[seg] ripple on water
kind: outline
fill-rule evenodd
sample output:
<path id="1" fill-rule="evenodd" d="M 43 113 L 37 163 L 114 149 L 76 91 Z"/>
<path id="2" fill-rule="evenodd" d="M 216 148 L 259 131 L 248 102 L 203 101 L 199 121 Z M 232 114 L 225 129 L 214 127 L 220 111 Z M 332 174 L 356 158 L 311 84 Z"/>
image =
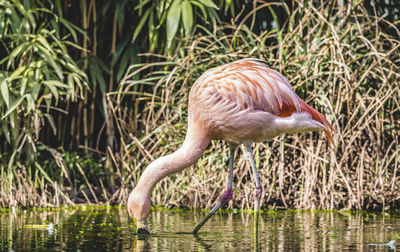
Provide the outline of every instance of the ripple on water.
<path id="1" fill-rule="evenodd" d="M 361 212 L 319 211 L 275 211 L 262 214 L 259 219 L 259 230 L 258 235 L 254 235 L 253 228 L 253 215 L 245 212 L 219 213 L 212 217 L 196 236 L 191 233 L 194 227 L 206 214 L 205 212 L 177 211 L 166 211 L 156 210 L 151 212 L 149 227 L 152 233 L 144 236 L 136 236 L 130 219 L 127 215 L 125 208 L 109 207 L 79 207 L 75 208 L 34 211 L 25 211 L 15 208 L 11 211 L 0 212 L 0 251 L 43 251 L 47 250 L 58 251 L 66 250 L 77 251 L 103 250 L 114 251 L 170 251 L 174 250 L 193 251 L 203 250 L 230 251 L 264 250 L 283 251 L 289 250 L 296 251 L 334 251 L 347 249 L 354 250 L 366 250 L 395 249 L 396 242 L 400 237 L 400 214 L 395 213 L 389 214 Z"/>

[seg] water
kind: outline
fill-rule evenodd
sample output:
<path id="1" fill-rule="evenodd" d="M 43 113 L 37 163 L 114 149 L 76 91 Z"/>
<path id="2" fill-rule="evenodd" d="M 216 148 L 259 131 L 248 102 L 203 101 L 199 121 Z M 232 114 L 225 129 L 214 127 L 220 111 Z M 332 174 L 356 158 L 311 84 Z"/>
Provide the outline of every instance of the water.
<path id="1" fill-rule="evenodd" d="M 206 212 L 180 211 L 167 211 L 155 210 L 151 212 L 150 225 L 151 235 L 144 237 L 136 236 L 125 208 L 105 207 L 80 207 L 76 208 L 49 210 L 19 210 L 4 212 L 0 212 L 0 251 L 159 251 L 338 251 L 347 250 L 370 251 L 381 251 L 396 250 L 396 243 L 400 237 L 400 214 L 364 213 L 358 213 L 323 211 L 282 211 L 265 213 L 260 216 L 258 237 L 253 234 L 253 215 L 249 213 L 218 213 L 199 231 L 198 235 L 184 234 L 191 232 L 195 225 L 205 216 Z"/>

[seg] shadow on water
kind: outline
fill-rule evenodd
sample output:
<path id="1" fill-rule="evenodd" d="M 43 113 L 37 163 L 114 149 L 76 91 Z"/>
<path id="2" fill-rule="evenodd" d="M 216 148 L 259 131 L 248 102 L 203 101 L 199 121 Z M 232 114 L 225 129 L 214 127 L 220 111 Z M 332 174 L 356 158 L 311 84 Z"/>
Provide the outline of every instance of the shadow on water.
<path id="1" fill-rule="evenodd" d="M 23 210 L 0 212 L 0 251 L 42 251 L 49 250 L 62 251 L 66 250 L 75 251 L 192 251 L 304 251 L 370 250 L 396 250 L 396 243 L 400 236 L 400 214 L 390 214 L 358 212 L 357 213 L 330 211 L 280 211 L 261 214 L 258 221 L 258 232 L 254 233 L 254 215 L 246 213 L 218 213 L 195 235 L 191 233 L 194 226 L 204 217 L 205 213 L 201 212 L 183 211 L 176 212 L 168 211 L 152 211 L 149 226 L 151 231 L 151 235 L 135 235 L 133 225 L 124 208 L 104 207 L 67 208 L 66 209 L 25 211 Z"/>

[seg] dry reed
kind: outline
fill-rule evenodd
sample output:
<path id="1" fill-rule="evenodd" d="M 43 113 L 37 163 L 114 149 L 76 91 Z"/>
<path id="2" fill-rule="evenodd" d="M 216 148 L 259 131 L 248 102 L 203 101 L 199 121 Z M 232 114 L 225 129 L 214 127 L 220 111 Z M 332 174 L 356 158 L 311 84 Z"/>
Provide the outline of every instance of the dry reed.
<path id="1" fill-rule="evenodd" d="M 320 133 L 315 133 L 283 136 L 268 143 L 257 144 L 256 158 L 265 192 L 262 198 L 263 207 L 270 208 L 331 209 L 336 208 L 359 209 L 386 209 L 399 207 L 399 129 L 400 107 L 398 101 L 400 97 L 399 33 L 396 26 L 383 18 L 368 14 L 361 1 L 357 4 L 334 8 L 328 14 L 326 6 L 315 7 L 310 2 L 306 7 L 300 3 L 297 9 L 287 14 L 290 18 L 284 27 L 271 32 L 267 30 L 255 35 L 245 24 L 252 15 L 263 8 L 272 11 L 278 4 L 266 3 L 242 19 L 240 23 L 234 21 L 212 31 L 204 30 L 204 34 L 190 38 L 174 57 L 165 58 L 149 54 L 142 55 L 157 63 L 132 66 L 122 82 L 118 93 L 110 93 L 108 97 L 119 133 L 125 141 L 118 159 L 129 167 L 124 194 L 124 200 L 135 184 L 140 173 L 153 159 L 176 150 L 183 140 L 186 128 L 188 94 L 192 84 L 206 69 L 241 58 L 252 57 L 265 59 L 270 67 L 283 73 L 289 79 L 297 93 L 311 105 L 317 108 L 331 121 L 337 131 L 334 135 L 336 146 L 329 146 L 326 138 Z M 168 177 L 157 184 L 153 194 L 153 204 L 172 207 L 211 207 L 227 185 L 228 146 L 221 141 L 213 141 L 198 163 L 180 173 Z M 229 207 L 251 208 L 253 183 L 247 156 L 242 148 L 236 155 L 234 187 L 234 197 Z M 133 97 L 134 107 L 126 106 Z M 282 9 L 287 10 L 284 4 L 279 4 Z"/>
<path id="2" fill-rule="evenodd" d="M 242 58 L 253 57 L 265 59 L 270 67 L 283 73 L 293 85 L 295 90 L 305 101 L 319 110 L 330 120 L 337 131 L 334 135 L 336 146 L 329 146 L 326 138 L 320 133 L 286 135 L 269 142 L 257 144 L 255 154 L 263 187 L 262 207 L 273 209 L 289 208 L 310 209 L 314 208 L 329 209 L 339 208 L 356 209 L 394 209 L 400 207 L 399 178 L 400 84 L 400 34 L 397 23 L 392 23 L 383 17 L 368 14 L 363 1 L 343 6 L 313 6 L 311 1 L 304 6 L 300 0 L 295 10 L 290 10 L 284 3 L 264 3 L 250 13 L 211 31 L 198 27 L 199 34 L 184 40 L 175 55 L 170 57 L 151 54 L 142 54 L 148 63 L 130 66 L 118 89 L 107 94 L 108 114 L 113 118 L 116 137 L 120 143 L 119 152 L 108 151 L 108 175 L 98 179 L 94 174 L 84 174 L 78 165 L 77 173 L 83 173 L 81 184 L 87 185 L 80 196 L 71 188 L 75 185 L 68 181 L 68 170 L 55 179 L 49 176 L 38 166 L 34 174 L 21 164 L 6 172 L 2 171 L 0 181 L 0 206 L 21 205 L 49 205 L 71 204 L 80 200 L 89 204 L 103 202 L 124 204 L 141 173 L 152 160 L 176 150 L 182 142 L 186 131 L 187 103 L 190 87 L 203 72 L 211 67 Z M 225 188 L 228 170 L 228 146 L 220 141 L 213 141 L 200 159 L 197 164 L 160 181 L 153 192 L 153 205 L 172 207 L 211 207 Z M 234 177 L 234 196 L 228 207 L 251 208 L 253 185 L 251 170 L 243 148 L 236 153 Z M 269 11 L 272 16 L 277 9 L 287 12 L 288 19 L 273 30 L 262 30 L 256 33 L 252 27 L 258 12 Z M 115 188 L 104 186 L 108 179 L 113 181 Z"/>

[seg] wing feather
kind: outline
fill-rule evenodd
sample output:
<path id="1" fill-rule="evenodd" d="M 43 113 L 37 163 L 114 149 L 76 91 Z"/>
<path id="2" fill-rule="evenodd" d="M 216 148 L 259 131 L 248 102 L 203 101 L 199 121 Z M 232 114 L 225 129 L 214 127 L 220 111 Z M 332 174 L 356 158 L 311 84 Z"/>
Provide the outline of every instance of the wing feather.
<path id="1" fill-rule="evenodd" d="M 209 109 L 218 114 L 230 114 L 232 119 L 238 118 L 242 113 L 247 112 L 263 111 L 279 117 L 287 117 L 297 112 L 307 112 L 311 114 L 313 119 L 325 125 L 325 131 L 330 141 L 333 142 L 330 133 L 326 128 L 333 129 L 332 125 L 328 122 L 324 116 L 301 100 L 293 90 L 287 78 L 278 72 L 268 68 L 263 61 L 255 59 L 243 59 L 208 70 L 198 79 L 192 88 L 190 98 L 206 105 L 204 109 Z"/>
<path id="2" fill-rule="evenodd" d="M 241 109 L 261 110 L 279 116 L 287 116 L 296 111 L 301 111 L 298 95 L 295 94 L 286 78 L 277 72 L 266 67 L 262 61 L 251 59 L 244 59 L 209 70 L 200 77 L 193 88 L 197 92 L 196 96 L 204 96 L 204 99 L 209 99 L 211 93 L 218 93 L 223 98 L 235 103 Z M 197 83 L 201 83 L 197 88 L 195 87 Z"/>

